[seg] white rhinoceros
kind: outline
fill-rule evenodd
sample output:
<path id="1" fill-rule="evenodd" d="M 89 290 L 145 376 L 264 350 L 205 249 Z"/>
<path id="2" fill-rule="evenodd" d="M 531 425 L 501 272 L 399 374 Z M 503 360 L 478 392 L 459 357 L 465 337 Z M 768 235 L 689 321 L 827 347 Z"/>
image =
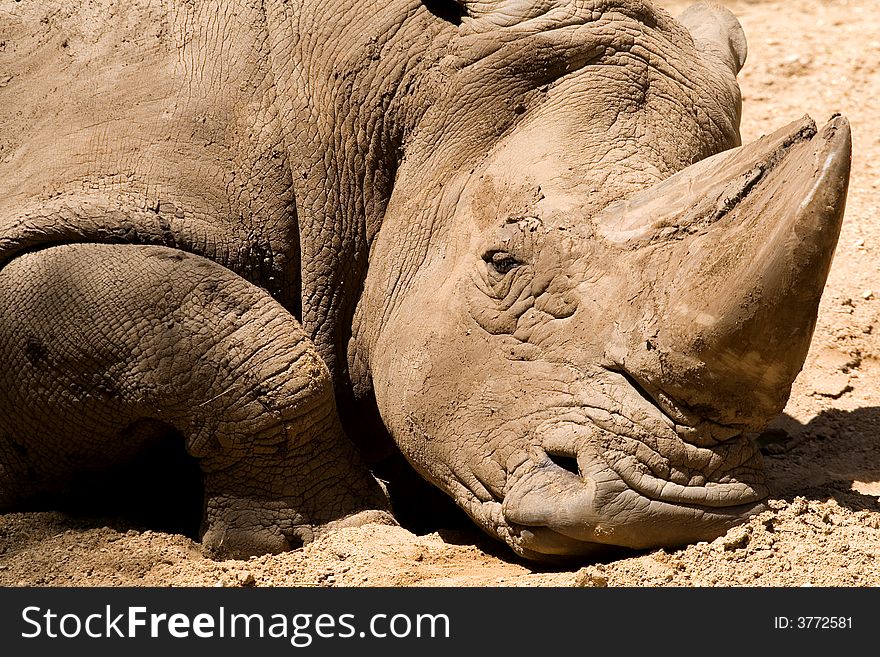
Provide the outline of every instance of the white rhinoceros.
<path id="1" fill-rule="evenodd" d="M 760 455 L 749 435 L 782 410 L 807 351 L 843 214 L 850 162 L 849 125 L 839 115 L 819 129 L 807 118 L 740 148 L 738 73 L 747 52 L 736 18 L 715 3 L 697 4 L 677 19 L 643 0 L 93 0 L 23 0 L 0 5 L 0 357 L 0 506 L 13 509 L 35 495 L 62 490 L 73 475 L 125 461 L 169 433 L 179 435 L 205 475 L 204 543 L 220 556 L 289 550 L 334 525 L 375 520 L 391 507 L 370 469 L 389 437 L 418 472 L 449 495 L 483 529 L 533 560 L 589 555 L 603 546 L 654 547 L 712 538 L 757 510 L 765 496 Z"/>

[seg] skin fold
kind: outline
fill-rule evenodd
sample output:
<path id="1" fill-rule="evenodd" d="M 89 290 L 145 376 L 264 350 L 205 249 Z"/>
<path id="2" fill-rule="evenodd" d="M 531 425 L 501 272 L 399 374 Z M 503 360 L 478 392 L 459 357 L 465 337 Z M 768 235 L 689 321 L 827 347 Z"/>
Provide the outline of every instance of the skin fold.
<path id="1" fill-rule="evenodd" d="M 369 472 L 375 461 L 396 450 L 488 532 L 525 557 L 541 560 L 589 556 L 608 546 L 651 547 L 712 538 L 757 510 L 765 494 L 760 455 L 749 437 L 782 409 L 806 354 L 843 214 L 849 170 L 849 128 L 843 116 L 819 127 L 806 117 L 751 145 L 740 145 L 738 72 L 746 59 L 746 40 L 735 18 L 719 5 L 701 2 L 676 19 L 645 0 L 393 0 L 379 8 L 356 0 L 99 2 L 80 12 L 59 2 L 3 8 L 0 26 L 16 55 L 0 54 L 0 63 L 15 73 L 0 102 L 0 136 L 11 149 L 0 170 L 0 354 L 12 365 L 0 381 L 0 506 L 12 508 L 81 472 L 131 458 L 163 432 L 177 431 L 205 474 L 204 543 L 218 556 L 238 556 L 291 549 L 335 525 L 390 519 L 386 492 Z"/>

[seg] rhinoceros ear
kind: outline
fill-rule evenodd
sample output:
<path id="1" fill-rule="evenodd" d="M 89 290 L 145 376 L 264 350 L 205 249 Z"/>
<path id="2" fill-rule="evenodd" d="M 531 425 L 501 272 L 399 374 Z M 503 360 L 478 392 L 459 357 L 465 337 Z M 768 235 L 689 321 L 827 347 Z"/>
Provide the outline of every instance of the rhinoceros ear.
<path id="1" fill-rule="evenodd" d="M 745 63 L 747 52 L 747 42 L 741 26 L 736 18 L 728 9 L 714 2 L 702 2 L 691 6 L 680 15 L 677 20 L 688 29 L 693 38 L 698 50 L 719 60 L 736 75 Z"/>
<path id="2" fill-rule="evenodd" d="M 466 16 L 477 19 L 482 19 L 494 25 L 504 27 L 513 25 L 546 13 L 559 4 L 559 0 L 455 0 L 459 6 L 463 9 Z"/>

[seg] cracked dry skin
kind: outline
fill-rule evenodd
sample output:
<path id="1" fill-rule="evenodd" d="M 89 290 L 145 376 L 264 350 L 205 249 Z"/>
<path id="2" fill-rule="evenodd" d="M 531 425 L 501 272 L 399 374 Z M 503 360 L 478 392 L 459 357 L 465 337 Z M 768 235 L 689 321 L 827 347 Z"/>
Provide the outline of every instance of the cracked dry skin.
<path id="1" fill-rule="evenodd" d="M 394 1 L 373 12 L 355 2 L 166 3 L 93 4 L 89 19 L 60 3 L 44 8 L 22 3 L 1 15 L 24 71 L 0 92 L 34 99 L 25 116 L 3 109 L 0 131 L 18 143 L 0 181 L 0 287 L 4 306 L 0 354 L 19 365 L 1 380 L 0 503 L 10 508 L 32 494 L 59 487 L 69 475 L 130 456 L 165 430 L 177 431 L 206 476 L 204 542 L 218 555 L 240 556 L 295 548 L 337 523 L 366 522 L 388 507 L 383 490 L 367 470 L 388 435 L 417 470 L 451 496 L 481 527 L 530 559 L 580 558 L 610 546 L 666 546 L 712 538 L 760 509 L 765 490 L 760 455 L 749 437 L 782 409 L 806 355 L 842 217 L 849 171 L 849 127 L 841 116 L 818 128 L 808 118 L 741 148 L 738 72 L 746 58 L 745 38 L 733 15 L 714 3 L 696 5 L 676 19 L 645 1 Z"/>

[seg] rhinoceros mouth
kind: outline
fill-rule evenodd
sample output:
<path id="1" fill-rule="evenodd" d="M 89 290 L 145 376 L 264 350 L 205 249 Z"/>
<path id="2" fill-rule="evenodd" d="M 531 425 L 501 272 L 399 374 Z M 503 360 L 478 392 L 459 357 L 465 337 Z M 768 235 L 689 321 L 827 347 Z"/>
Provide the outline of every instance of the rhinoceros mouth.
<path id="1" fill-rule="evenodd" d="M 700 473 L 679 484 L 667 474 L 660 476 L 644 458 L 640 458 L 630 449 L 605 449 L 602 458 L 603 462 L 631 489 L 649 499 L 673 504 L 715 508 L 736 506 L 753 503 L 765 498 L 768 492 L 763 483 L 762 459 L 757 446 L 740 428 L 722 425 L 698 416 L 626 371 L 610 370 L 622 379 L 620 383 L 649 404 L 666 425 L 670 427 L 684 449 L 685 456 L 677 465 L 680 471 L 686 469 Z M 707 454 L 716 454 L 722 450 L 725 454 L 722 467 L 707 466 Z M 643 447 L 640 438 L 629 438 Z"/>
<path id="2" fill-rule="evenodd" d="M 752 477 L 752 469 L 740 474 L 735 471 L 725 473 L 723 480 L 707 482 L 701 485 L 683 485 L 652 475 L 639 460 L 628 454 L 613 462 L 606 462 L 611 470 L 632 490 L 650 500 L 683 506 L 690 506 L 704 508 L 722 508 L 745 505 L 757 502 L 765 498 L 767 494 L 766 487 L 758 483 L 748 483 L 747 479 Z"/>
<path id="3" fill-rule="evenodd" d="M 537 427 L 542 449 L 549 461 L 582 479 L 607 477 L 609 472 L 631 489 L 648 499 L 673 504 L 716 508 L 737 506 L 754 502 L 766 496 L 761 455 L 755 443 L 741 428 L 723 425 L 701 416 L 622 369 L 605 369 L 594 377 L 606 391 L 600 404 L 595 397 L 578 414 Z"/>
<path id="4" fill-rule="evenodd" d="M 632 377 L 610 369 L 601 375 L 602 384 L 613 395 L 619 407 L 633 409 L 631 417 L 583 408 L 584 419 L 569 418 L 537 427 L 543 444 L 509 476 L 501 508 L 507 542 L 528 558 L 590 555 L 609 546 L 639 549 L 662 546 L 676 546 L 700 540 L 711 540 L 763 508 L 760 502 L 766 495 L 760 453 L 752 440 L 736 428 L 722 426 L 674 406 L 672 400 L 659 401 Z"/>
<path id="5" fill-rule="evenodd" d="M 764 508 L 759 500 L 761 493 L 756 487 L 739 483 L 685 487 L 647 475 L 629 476 L 623 468 L 615 468 L 601 461 L 593 460 L 588 472 L 576 475 L 554 465 L 537 467 L 517 481 L 509 491 L 501 505 L 501 522 L 494 529 L 515 551 L 531 559 L 550 560 L 592 556 L 623 548 L 638 549 L 679 546 L 698 541 L 712 540 Z"/>
<path id="6" fill-rule="evenodd" d="M 495 529 L 520 555 L 539 560 L 591 556 L 619 548 L 640 549 L 678 546 L 702 540 L 712 540 L 764 508 L 760 501 L 765 496 L 762 486 L 734 480 L 709 483 L 697 486 L 682 485 L 651 475 L 637 459 L 620 460 L 592 457 L 586 467 L 576 474 L 557 465 L 550 460 L 519 478 L 507 492 L 501 505 L 503 524 Z"/>

